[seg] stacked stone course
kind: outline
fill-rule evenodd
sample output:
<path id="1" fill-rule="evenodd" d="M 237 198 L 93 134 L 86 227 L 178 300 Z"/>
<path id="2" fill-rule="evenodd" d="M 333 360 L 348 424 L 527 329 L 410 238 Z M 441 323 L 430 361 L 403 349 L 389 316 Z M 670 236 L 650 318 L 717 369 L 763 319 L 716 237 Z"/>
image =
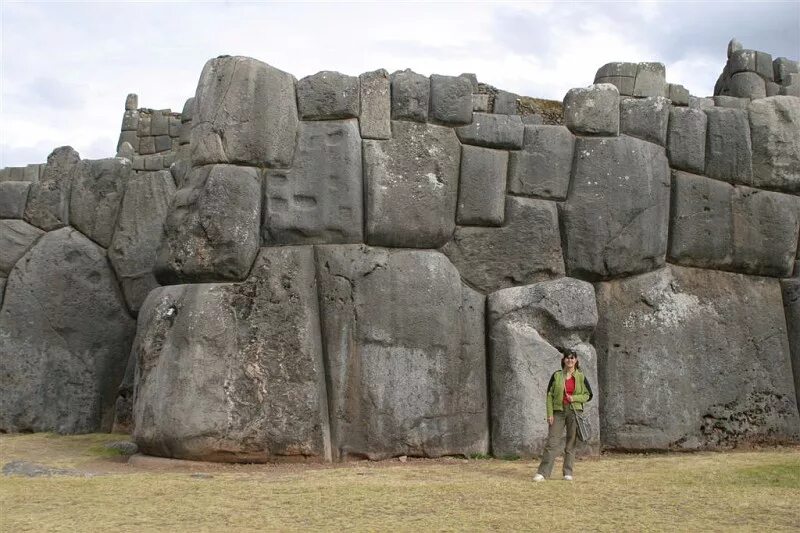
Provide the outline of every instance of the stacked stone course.
<path id="1" fill-rule="evenodd" d="M 569 91 L 561 110 L 478 82 L 474 75 L 446 76 L 376 70 L 355 77 L 327 71 L 299 79 L 252 58 L 221 56 L 205 64 L 196 93 L 178 114 L 142 111 L 133 95 L 128 98 L 118 158 L 84 162 L 70 149 L 57 149 L 34 180 L 6 179 L 0 187 L 0 282 L 6 286 L 0 325 L 11 333 L 0 338 L 0 430 L 108 430 L 116 410 L 116 428 L 130 428 L 142 451 L 161 456 L 224 461 L 319 460 L 486 454 L 526 457 L 540 454 L 545 441 L 544 392 L 563 352 L 576 352 L 597 396 L 586 411 L 603 431 L 582 449 L 702 449 L 800 440 L 797 392 L 799 362 L 797 272 L 800 216 L 800 99 L 784 94 L 745 102 L 692 97 L 680 86 L 666 83 L 665 67 L 657 63 L 608 63 L 598 71 L 594 85 Z M 50 367 L 80 369 L 89 353 L 103 371 L 80 372 L 81 394 L 55 386 Z M 56 264 L 81 296 L 54 297 L 55 286 L 36 276 Z M 165 120 L 170 143 L 157 170 L 148 171 L 146 161 Z M 42 389 L 73 402 L 69 416 L 40 401 Z M 97 300 L 97 313 L 60 322 L 58 316 Z M 23 303 L 24 291 L 38 291 L 46 303 Z M 139 316 L 135 340 L 130 316 Z M 782 81 L 791 63 L 781 62 Z M 23 175 L 5 168 L 2 177 Z"/>

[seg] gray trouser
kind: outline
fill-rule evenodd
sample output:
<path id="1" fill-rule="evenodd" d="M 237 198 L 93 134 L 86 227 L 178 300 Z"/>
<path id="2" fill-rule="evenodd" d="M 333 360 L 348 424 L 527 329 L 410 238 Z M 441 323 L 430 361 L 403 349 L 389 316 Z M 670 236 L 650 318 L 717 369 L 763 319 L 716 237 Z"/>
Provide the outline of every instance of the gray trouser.
<path id="1" fill-rule="evenodd" d="M 546 478 L 549 478 L 552 472 L 554 462 L 559 453 L 558 448 L 566 427 L 566 439 L 564 452 L 563 475 L 572 475 L 575 456 L 575 447 L 577 439 L 577 426 L 575 413 L 571 408 L 567 407 L 564 411 L 554 411 L 554 423 L 549 426 L 548 437 L 544 453 L 537 472 Z"/>

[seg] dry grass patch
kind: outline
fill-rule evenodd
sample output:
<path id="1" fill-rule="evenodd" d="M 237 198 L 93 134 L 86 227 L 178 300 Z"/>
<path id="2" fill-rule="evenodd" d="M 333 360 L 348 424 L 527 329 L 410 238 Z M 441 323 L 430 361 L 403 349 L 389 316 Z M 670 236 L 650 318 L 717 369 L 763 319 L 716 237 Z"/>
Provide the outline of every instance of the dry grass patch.
<path id="1" fill-rule="evenodd" d="M 154 472 L 116 462 L 89 450 L 119 436 L 52 437 L 28 435 L 0 438 L 0 463 L 21 459 L 57 466 L 109 472 L 95 477 L 0 478 L 0 530 L 92 531 L 97 530 L 141 531 L 300 530 L 437 531 L 563 529 L 571 508 L 577 510 L 584 529 L 605 531 L 746 530 L 796 531 L 800 493 L 800 448 L 786 448 L 747 452 L 649 455 L 609 455 L 577 462 L 575 483 L 556 480 L 535 484 L 531 480 L 536 464 L 530 461 L 468 460 L 421 460 L 347 463 L 342 465 L 269 465 L 225 466 L 197 464 L 213 477 L 194 477 L 186 470 Z"/>

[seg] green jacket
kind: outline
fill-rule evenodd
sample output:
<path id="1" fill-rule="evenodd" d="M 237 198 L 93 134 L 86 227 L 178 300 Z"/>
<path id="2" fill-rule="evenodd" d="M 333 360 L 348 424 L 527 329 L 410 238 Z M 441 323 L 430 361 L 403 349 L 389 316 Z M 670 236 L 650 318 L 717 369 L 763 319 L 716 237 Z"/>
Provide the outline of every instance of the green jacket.
<path id="1" fill-rule="evenodd" d="M 548 384 L 546 401 L 547 413 L 548 417 L 553 416 L 553 411 L 563 411 L 564 387 L 564 375 L 563 371 L 559 370 L 552 375 Z M 580 370 L 575 370 L 573 375 L 575 379 L 575 389 L 572 396 L 572 404 L 575 411 L 583 411 L 583 404 L 590 401 L 593 397 L 593 393 L 588 380 Z"/>

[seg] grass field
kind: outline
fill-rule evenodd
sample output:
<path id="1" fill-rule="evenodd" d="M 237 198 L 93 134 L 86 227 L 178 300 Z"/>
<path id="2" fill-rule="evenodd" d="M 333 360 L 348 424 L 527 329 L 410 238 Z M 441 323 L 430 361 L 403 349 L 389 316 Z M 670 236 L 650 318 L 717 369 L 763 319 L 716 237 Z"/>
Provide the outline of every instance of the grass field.
<path id="1" fill-rule="evenodd" d="M 333 465 L 223 465 L 143 460 L 134 465 L 104 448 L 104 443 L 125 437 L 110 435 L 58 436 L 39 434 L 0 437 L 0 465 L 19 459 L 87 473 L 92 476 L 0 477 L 0 531 L 269 531 L 278 530 L 455 531 L 498 530 L 681 531 L 796 531 L 800 522 L 800 447 L 722 453 L 610 455 L 580 460 L 576 466 L 574 483 L 561 481 L 558 464 L 555 479 L 538 484 L 531 481 L 537 463 L 529 461 L 473 460 L 458 459 L 358 462 Z"/>

